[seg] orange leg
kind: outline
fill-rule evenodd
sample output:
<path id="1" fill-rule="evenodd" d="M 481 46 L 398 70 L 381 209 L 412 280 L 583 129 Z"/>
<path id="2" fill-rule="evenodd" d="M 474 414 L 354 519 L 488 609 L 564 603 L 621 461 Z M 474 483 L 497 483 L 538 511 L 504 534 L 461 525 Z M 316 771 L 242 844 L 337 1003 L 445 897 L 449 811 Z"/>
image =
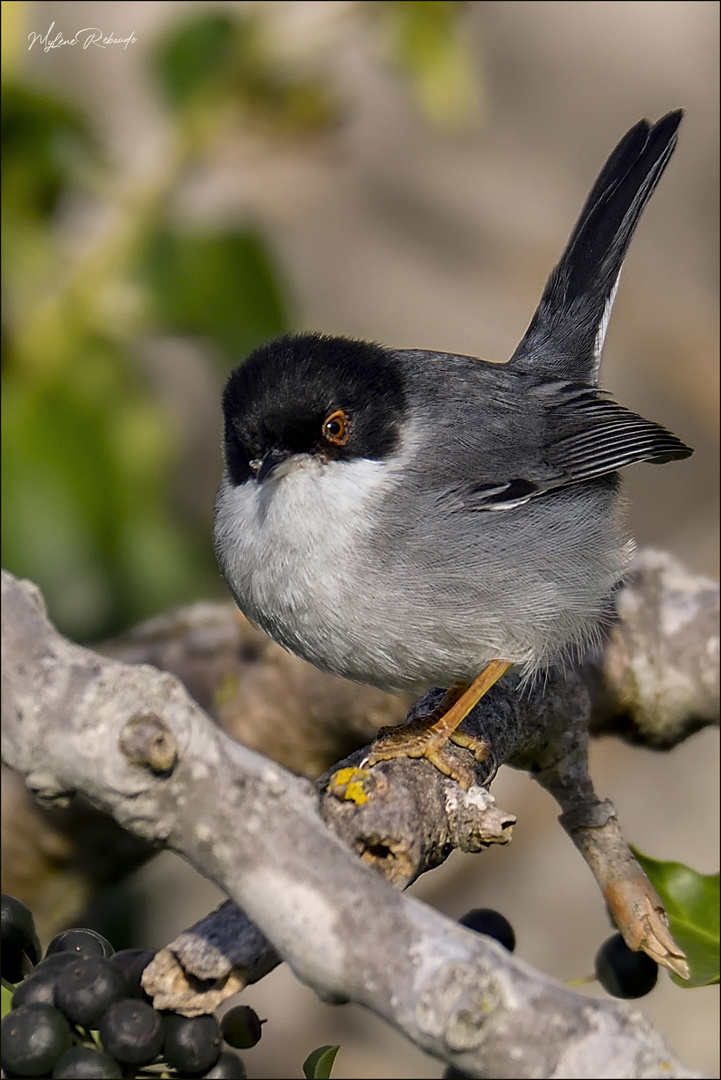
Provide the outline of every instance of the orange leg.
<path id="1" fill-rule="evenodd" d="M 448 750 L 447 743 L 452 741 L 473 751 L 479 763 L 490 755 L 490 749 L 484 741 L 457 731 L 458 726 L 483 696 L 511 665 L 507 660 L 492 660 L 471 685 L 457 684 L 449 690 L 433 712 L 396 727 L 382 729 L 372 745 L 367 761 L 369 766 L 396 757 L 425 757 L 443 773 L 456 779 L 465 788 L 469 787 L 475 778 L 473 773 Z"/>

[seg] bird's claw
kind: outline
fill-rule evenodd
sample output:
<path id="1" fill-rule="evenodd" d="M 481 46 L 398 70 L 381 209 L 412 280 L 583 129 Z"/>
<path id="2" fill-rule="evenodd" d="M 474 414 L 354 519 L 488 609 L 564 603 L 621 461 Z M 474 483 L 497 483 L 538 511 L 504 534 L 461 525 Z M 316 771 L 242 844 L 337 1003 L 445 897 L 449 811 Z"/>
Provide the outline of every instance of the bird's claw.
<path id="1" fill-rule="evenodd" d="M 439 732 L 428 722 L 430 717 L 418 717 L 403 725 L 381 729 L 363 763 L 370 767 L 382 761 L 400 757 L 425 758 L 443 774 L 454 779 L 467 791 L 477 779 L 474 770 L 463 763 L 448 743 L 452 742 L 472 751 L 478 763 L 491 758 L 493 762 L 492 772 L 485 784 L 490 783 L 497 770 L 495 758 L 486 742 L 480 738 L 456 731 L 449 736 L 444 732 Z"/>

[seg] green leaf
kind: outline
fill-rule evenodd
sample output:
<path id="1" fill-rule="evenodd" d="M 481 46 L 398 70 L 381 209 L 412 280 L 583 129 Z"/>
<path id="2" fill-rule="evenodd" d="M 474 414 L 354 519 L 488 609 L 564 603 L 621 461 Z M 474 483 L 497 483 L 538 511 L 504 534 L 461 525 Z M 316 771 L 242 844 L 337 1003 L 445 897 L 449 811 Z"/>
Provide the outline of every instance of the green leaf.
<path id="1" fill-rule="evenodd" d="M 11 1006 L 14 988 L 11 988 L 3 981 L 0 993 L 0 1018 L 4 1019 L 4 1018 L 11 1010 Z"/>
<path id="2" fill-rule="evenodd" d="M 211 339 L 231 360 L 238 361 L 263 341 L 281 334 L 289 328 L 285 307 L 270 252 L 260 235 L 252 229 L 212 233 L 186 232 L 175 229 L 161 228 L 149 238 L 146 249 L 141 258 L 140 275 L 148 289 L 151 314 L 167 331 L 201 335 Z"/>
<path id="3" fill-rule="evenodd" d="M 234 39 L 237 22 L 232 16 L 220 11 L 196 16 L 174 28 L 164 40 L 157 53 L 157 70 L 167 98 L 174 107 L 183 107 L 217 84 L 219 77 L 234 49 Z"/>
<path id="4" fill-rule="evenodd" d="M 309 1080 L 326 1080 L 330 1078 L 335 1058 L 339 1049 L 339 1045 L 324 1045 L 311 1052 L 306 1059 L 303 1065 L 304 1076 Z"/>
<path id="5" fill-rule="evenodd" d="M 689 981 L 672 975 L 678 986 L 689 988 L 719 983 L 719 915 L 720 901 L 719 874 L 703 875 L 680 863 L 655 860 L 632 849 L 636 858 L 654 886 L 664 904 L 669 920 L 671 934 L 686 954 L 691 973 Z"/>

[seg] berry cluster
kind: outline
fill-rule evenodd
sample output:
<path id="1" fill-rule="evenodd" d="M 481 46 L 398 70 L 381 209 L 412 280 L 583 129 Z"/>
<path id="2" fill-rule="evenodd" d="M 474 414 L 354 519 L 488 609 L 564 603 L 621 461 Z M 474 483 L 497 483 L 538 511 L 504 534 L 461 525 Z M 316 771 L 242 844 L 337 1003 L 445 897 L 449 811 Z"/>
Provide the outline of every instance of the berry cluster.
<path id="1" fill-rule="evenodd" d="M 226 1047 L 246 1049 L 259 1042 L 262 1022 L 248 1006 L 235 1006 L 219 1021 L 213 1014 L 189 1018 L 176 1013 L 156 1011 L 142 987 L 140 977 L 155 953 L 134 948 L 117 952 L 103 936 L 89 929 L 66 930 L 51 941 L 43 960 L 31 913 L 17 898 L 1 895 L 2 979 L 15 985 L 11 1010 L 2 1021 L 2 1070 L 7 1077 L 98 1078 L 129 1078 L 148 1065 L 160 1065 L 168 1077 L 243 1078 L 247 1075 L 241 1058 Z"/>

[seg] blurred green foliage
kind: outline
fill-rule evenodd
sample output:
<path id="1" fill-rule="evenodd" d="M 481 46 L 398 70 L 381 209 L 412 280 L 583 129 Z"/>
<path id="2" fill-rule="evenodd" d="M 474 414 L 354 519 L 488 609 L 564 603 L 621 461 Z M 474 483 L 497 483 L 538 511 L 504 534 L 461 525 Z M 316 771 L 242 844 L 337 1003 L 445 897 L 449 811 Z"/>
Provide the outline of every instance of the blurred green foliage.
<path id="1" fill-rule="evenodd" d="M 261 4 L 255 11 L 251 8 L 242 13 L 223 11 L 195 16 L 174 28 L 159 45 L 156 55 L 157 75 L 164 97 L 192 129 L 194 117 L 207 115 L 208 107 L 230 113 L 256 127 L 293 136 L 327 130 L 339 116 L 339 105 L 329 80 L 282 63 L 274 53 L 270 36 L 266 31 L 267 14 Z"/>
<path id="2" fill-rule="evenodd" d="M 273 259 L 258 228 L 233 226 L 215 233 L 192 231 L 171 220 L 165 211 L 173 192 L 206 148 L 200 139 L 192 146 L 182 131 L 182 151 L 174 170 L 125 206 L 115 194 L 111 171 L 85 117 L 65 103 L 16 83 L 4 86 L 2 98 L 2 270 L 4 298 L 2 396 L 3 562 L 10 570 L 40 583 L 54 619 L 66 633 L 82 640 L 107 635 L 169 606 L 220 588 L 208 531 L 199 529 L 175 504 L 173 479 L 182 440 L 142 365 L 137 346 L 143 335 L 163 333 L 203 336 L 215 344 L 225 370 L 261 341 L 287 330 L 290 324 Z M 62 213 L 72 199 L 108 202 L 117 219 L 99 248 L 68 253 Z M 216 68 L 209 62 L 217 46 L 217 16 L 197 20 L 196 85 Z M 181 53 L 165 62 L 166 81 L 177 80 L 188 67 L 188 55 Z M 181 129 L 184 116 L 170 114 L 170 123 Z"/>
<path id="3" fill-rule="evenodd" d="M 304 137 L 331 136 L 343 119 L 341 95 L 330 74 L 312 58 L 291 62 L 269 32 L 269 5 L 198 10 L 167 28 L 148 55 L 159 103 L 165 106 L 171 152 L 159 174 L 130 181 L 81 110 L 23 81 L 23 4 L 8 5 L 4 49 L 13 62 L 6 64 L 2 97 L 2 238 L 3 338 L 2 399 L 3 565 L 41 585 L 53 619 L 63 631 L 79 640 L 98 639 L 176 603 L 223 591 L 211 552 L 210 521 L 193 519 L 176 498 L 184 440 L 145 363 L 142 343 L 156 335 L 190 335 L 212 344 L 217 381 L 257 344 L 290 328 L 291 318 L 279 271 L 260 224 L 245 221 L 211 229 L 177 218 L 175 196 L 228 136 L 250 130 L 264 138 L 269 151 L 291 143 L 301 153 Z M 336 34 L 370 33 L 387 60 L 402 71 L 427 118 L 438 121 L 459 110 L 468 62 L 458 30 L 459 3 L 375 3 L 350 4 L 334 25 Z M 94 240 L 75 228 L 83 215 L 106 223 Z"/>
<path id="4" fill-rule="evenodd" d="M 154 323 L 177 332 L 205 336 L 229 357 L 242 357 L 260 342 L 279 333 L 287 321 L 284 300 L 277 281 L 277 272 L 260 233 L 252 228 L 214 233 L 189 232 L 160 225 L 143 244 L 139 260 L 139 277 L 145 288 Z"/>
<path id="5" fill-rule="evenodd" d="M 170 104 L 176 108 L 181 108 L 196 97 L 207 96 L 208 92 L 215 96 L 230 64 L 234 47 L 234 32 L 240 24 L 229 12 L 218 11 L 199 18 L 194 18 L 173 29 L 160 44 L 157 50 L 157 71 L 164 91 Z"/>
<path id="6" fill-rule="evenodd" d="M 378 6 L 378 14 L 384 27 L 389 58 L 406 76 L 419 106 L 428 119 L 440 128 L 454 129 L 467 123 L 478 109 L 480 88 L 475 77 L 470 57 L 463 45 L 462 30 L 459 18 L 464 5 L 461 0 L 389 0 Z"/>
<path id="7" fill-rule="evenodd" d="M 80 196 L 95 197 L 86 182 L 102 183 L 108 170 L 83 118 L 64 104 L 13 85 L 3 92 L 2 268 L 4 297 L 2 400 L 3 561 L 8 568 L 40 583 L 54 618 L 65 631 L 82 640 L 115 632 L 129 623 L 213 589 L 216 579 L 209 536 L 183 517 L 174 503 L 172 479 L 181 440 L 138 359 L 137 342 L 147 332 L 203 335 L 218 344 L 227 367 L 262 340 L 287 330 L 288 318 L 270 255 L 258 230 L 234 228 L 216 235 L 190 234 L 167 221 L 160 197 L 140 201 L 102 250 L 68 255 L 61 224 L 63 202 Z M 109 312 L 119 299 L 123 317 Z M 121 301 L 125 293 L 133 298 L 129 311 Z"/>

